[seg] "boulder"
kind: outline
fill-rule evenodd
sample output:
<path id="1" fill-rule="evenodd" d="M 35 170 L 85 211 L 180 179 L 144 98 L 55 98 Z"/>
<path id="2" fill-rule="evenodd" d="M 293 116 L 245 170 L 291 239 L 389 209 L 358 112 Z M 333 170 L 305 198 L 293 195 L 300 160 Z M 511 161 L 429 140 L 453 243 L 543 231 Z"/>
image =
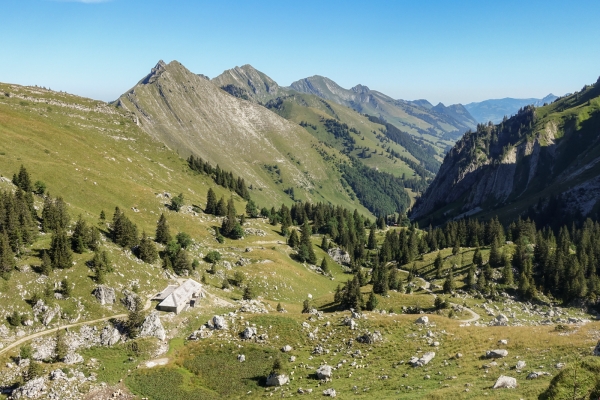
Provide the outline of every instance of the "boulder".
<path id="1" fill-rule="evenodd" d="M 409 360 L 409 364 L 410 364 L 414 367 L 421 367 L 429 363 L 435 356 L 435 352 L 425 352 L 420 358 L 414 357 L 413 357 Z"/>
<path id="2" fill-rule="evenodd" d="M 494 350 L 486 351 L 486 358 L 502 358 L 507 356 L 508 355 L 508 351 L 504 349 L 498 349 Z"/>
<path id="3" fill-rule="evenodd" d="M 155 337 L 161 340 L 166 340 L 166 333 L 164 328 L 161 323 L 158 311 L 152 311 L 145 319 L 141 327 L 139 335 L 141 337 Z"/>
<path id="4" fill-rule="evenodd" d="M 495 318 L 491 323 L 491 325 L 496 326 L 507 326 L 509 321 L 506 315 L 502 314 L 498 314 Z"/>
<path id="5" fill-rule="evenodd" d="M 257 329 L 254 327 L 246 327 L 242 333 L 241 335 L 242 339 L 244 339 L 248 340 L 253 338 L 257 333 Z"/>
<path id="6" fill-rule="evenodd" d="M 509 389 L 513 389 L 517 387 L 517 382 L 515 378 L 502 375 L 497 380 L 493 387 L 493 389 L 505 388 Z"/>
<path id="7" fill-rule="evenodd" d="M 25 398 L 34 399 L 38 398 L 43 395 L 46 390 L 46 383 L 44 377 L 39 377 L 29 381 L 22 386 L 13 391 L 12 396 L 13 399 L 18 399 Z"/>
<path id="8" fill-rule="evenodd" d="M 286 353 L 291 351 L 293 350 L 292 346 L 288 345 L 284 345 L 286 346 L 283 346 L 281 350 L 282 352 L 286 352 Z"/>
<path id="9" fill-rule="evenodd" d="M 358 342 L 366 344 L 372 344 L 380 342 L 383 340 L 382 336 L 380 332 L 381 331 L 374 331 L 373 333 L 369 332 L 367 332 L 356 339 Z"/>
<path id="10" fill-rule="evenodd" d="M 275 374 L 272 374 L 267 377 L 266 385 L 269 386 L 281 386 L 285 384 L 289 383 L 289 378 L 288 376 L 283 374 L 279 375 Z"/>
<path id="11" fill-rule="evenodd" d="M 216 315 L 207 323 L 208 328 L 219 330 L 226 329 L 227 327 L 227 323 L 224 317 Z"/>
<path id="12" fill-rule="evenodd" d="M 351 259 L 349 253 L 339 248 L 333 248 L 328 250 L 328 254 L 336 263 L 341 264 L 349 265 L 351 263 Z"/>
<path id="13" fill-rule="evenodd" d="M 92 293 L 95 297 L 100 303 L 101 305 L 110 304 L 114 304 L 116 300 L 115 292 L 114 289 L 104 285 L 99 285 L 94 289 Z"/>
<path id="14" fill-rule="evenodd" d="M 520 370 L 524 368 L 525 368 L 526 364 L 525 361 L 519 360 L 521 361 L 518 361 L 515 368 L 518 370 Z"/>
<path id="15" fill-rule="evenodd" d="M 291 362 L 295 362 L 296 360 L 296 356 L 290 356 L 289 361 Z"/>
<path id="16" fill-rule="evenodd" d="M 336 397 L 337 394 L 336 393 L 335 389 L 329 388 L 330 389 L 323 390 L 323 395 L 326 396 L 332 397 Z"/>
<path id="17" fill-rule="evenodd" d="M 502 345 L 506 345 L 508 344 L 508 340 L 504 339 L 502 339 L 498 341 L 498 344 Z"/>
<path id="18" fill-rule="evenodd" d="M 417 324 L 422 324 L 426 325 L 430 322 L 429 321 L 427 316 L 421 316 L 414 322 Z"/>
<path id="19" fill-rule="evenodd" d="M 136 300 L 138 297 L 138 295 L 126 289 L 122 292 L 124 297 L 122 299 L 121 297 L 121 302 L 125 307 L 126 309 L 130 311 L 134 311 L 136 306 Z"/>
<path id="20" fill-rule="evenodd" d="M 50 373 L 50 379 L 53 380 L 67 380 L 68 377 L 67 376 L 61 369 L 56 369 Z"/>
<path id="21" fill-rule="evenodd" d="M 102 331 L 100 335 L 100 344 L 103 346 L 111 346 L 119 342 L 121 338 L 120 332 L 115 327 L 111 326 L 105 326 Z"/>
<path id="22" fill-rule="evenodd" d="M 332 376 L 332 367 L 328 365 L 323 365 L 318 368 L 316 372 L 317 378 L 321 380 L 330 379 Z"/>
<path id="23" fill-rule="evenodd" d="M 237 356 L 237 360 L 240 362 L 245 362 L 246 358 L 245 355 L 241 354 Z"/>

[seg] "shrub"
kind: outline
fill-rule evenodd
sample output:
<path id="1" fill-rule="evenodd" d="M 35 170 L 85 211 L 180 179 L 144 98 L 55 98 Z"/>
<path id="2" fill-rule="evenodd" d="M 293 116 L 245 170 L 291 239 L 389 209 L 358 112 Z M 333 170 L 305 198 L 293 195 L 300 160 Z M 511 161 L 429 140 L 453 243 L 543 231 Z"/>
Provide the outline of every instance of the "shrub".
<path id="1" fill-rule="evenodd" d="M 210 251 L 204 258 L 206 262 L 213 264 L 217 262 L 221 259 L 221 254 L 217 251 Z"/>

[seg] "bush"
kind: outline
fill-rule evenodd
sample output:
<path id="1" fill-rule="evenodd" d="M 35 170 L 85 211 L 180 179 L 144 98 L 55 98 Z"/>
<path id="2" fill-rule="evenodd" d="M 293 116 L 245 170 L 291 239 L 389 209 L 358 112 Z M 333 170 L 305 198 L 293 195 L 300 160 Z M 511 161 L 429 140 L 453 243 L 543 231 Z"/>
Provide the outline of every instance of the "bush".
<path id="1" fill-rule="evenodd" d="M 14 310 L 12 314 L 11 314 L 7 317 L 7 321 L 8 321 L 10 325 L 16 327 L 21 325 L 22 323 L 22 317 L 20 313 L 16 310 Z"/>
<path id="2" fill-rule="evenodd" d="M 193 243 L 193 241 L 190 235 L 184 232 L 180 232 L 176 235 L 176 239 L 180 246 L 185 249 Z"/>
<path id="3" fill-rule="evenodd" d="M 179 195 L 173 198 L 172 198 L 170 207 L 169 208 L 174 211 L 176 211 L 178 212 L 184 204 L 184 198 L 182 193 L 179 194 Z"/>
<path id="4" fill-rule="evenodd" d="M 221 259 L 221 254 L 217 251 L 211 251 L 205 256 L 204 260 L 209 263 L 213 264 L 217 262 Z"/>
<path id="5" fill-rule="evenodd" d="M 241 286 L 244 282 L 245 278 L 245 276 L 241 271 L 237 270 L 236 272 L 235 270 L 234 276 L 233 278 L 236 286 L 241 287 Z"/>
<path id="6" fill-rule="evenodd" d="M 28 344 L 24 345 L 20 348 L 20 356 L 19 354 L 20 359 L 31 359 L 33 352 L 32 347 Z"/>
<path id="7" fill-rule="evenodd" d="M 243 295 L 243 299 L 246 300 L 250 300 L 254 299 L 257 295 L 256 290 L 253 285 L 247 285 L 244 290 Z"/>

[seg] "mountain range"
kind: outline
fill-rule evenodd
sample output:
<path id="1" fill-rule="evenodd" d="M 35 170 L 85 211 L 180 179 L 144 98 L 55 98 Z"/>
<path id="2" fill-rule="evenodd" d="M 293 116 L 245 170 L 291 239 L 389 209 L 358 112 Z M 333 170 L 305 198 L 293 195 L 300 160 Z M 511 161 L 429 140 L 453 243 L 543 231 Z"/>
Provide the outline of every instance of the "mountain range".
<path id="1" fill-rule="evenodd" d="M 412 218 L 428 223 L 437 223 L 466 216 L 489 218 L 497 214 L 506 222 L 513 220 L 519 216 L 531 218 L 541 225 L 557 226 L 587 217 L 598 218 L 600 191 L 600 80 L 593 85 L 587 85 L 579 92 L 557 99 L 552 103 L 541 107 L 527 106 L 514 116 L 496 125 L 486 124 L 479 125 L 477 130 L 464 135 L 446 156 L 438 174 L 421 198 L 417 201 L 412 211 Z"/>
<path id="2" fill-rule="evenodd" d="M 505 116 L 509 117 L 517 113 L 519 109 L 529 105 L 532 105 L 538 107 L 551 103 L 559 97 L 552 94 L 550 94 L 541 99 L 533 98 L 522 99 L 514 98 L 491 99 L 480 102 L 475 102 L 469 103 L 464 106 L 478 123 L 487 123 L 490 121 L 496 124 L 501 122 Z"/>

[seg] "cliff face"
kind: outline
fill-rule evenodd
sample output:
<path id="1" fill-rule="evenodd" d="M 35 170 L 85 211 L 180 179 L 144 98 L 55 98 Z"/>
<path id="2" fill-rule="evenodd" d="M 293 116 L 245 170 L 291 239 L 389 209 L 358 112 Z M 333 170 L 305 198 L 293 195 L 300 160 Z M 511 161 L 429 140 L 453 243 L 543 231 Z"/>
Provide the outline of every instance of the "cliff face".
<path id="1" fill-rule="evenodd" d="M 320 145 L 305 129 L 288 121 L 254 102 L 246 101 L 230 95 L 205 78 L 191 72 L 178 62 L 174 61 L 167 65 L 161 62 L 140 82 L 116 101 L 117 105 L 135 114 L 142 129 L 155 139 L 178 151 L 181 156 L 186 157 L 193 154 L 244 178 L 246 183 L 253 186 L 252 196 L 259 201 L 269 200 L 270 205 L 284 200 L 289 201 L 289 196 L 284 193 L 285 189 L 294 188 L 298 198 L 319 201 L 325 200 L 355 208 L 358 204 L 346 196 L 340 183 L 337 170 L 325 162 L 320 154 Z M 332 190 L 338 187 L 343 196 Z"/>
<path id="2" fill-rule="evenodd" d="M 441 222 L 448 219 L 474 215 L 504 214 L 516 216 L 533 207 L 537 213 L 542 213 L 552 199 L 560 199 L 566 212 L 586 216 L 596 211 L 600 185 L 600 84 L 585 87 L 582 91 L 541 108 L 526 107 L 513 117 L 498 124 L 479 125 L 477 131 L 467 133 L 446 156 L 437 176 L 412 210 L 412 219 Z"/>

